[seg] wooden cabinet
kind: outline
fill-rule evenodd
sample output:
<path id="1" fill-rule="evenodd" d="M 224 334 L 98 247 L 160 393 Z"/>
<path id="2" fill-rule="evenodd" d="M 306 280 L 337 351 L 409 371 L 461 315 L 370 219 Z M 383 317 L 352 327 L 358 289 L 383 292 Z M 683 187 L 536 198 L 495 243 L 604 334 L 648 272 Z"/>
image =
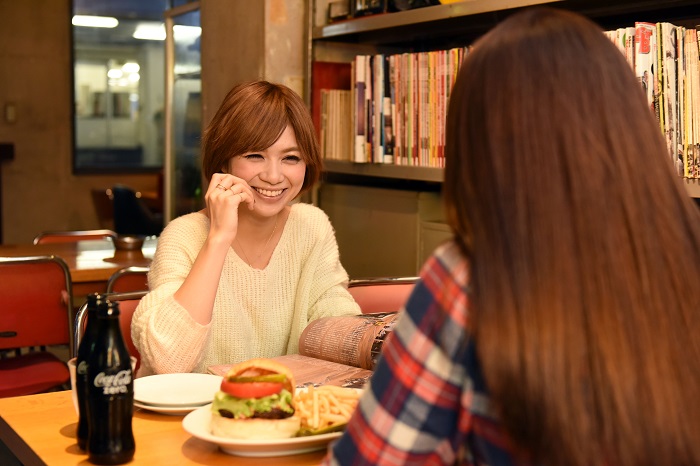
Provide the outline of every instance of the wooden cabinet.
<path id="1" fill-rule="evenodd" d="M 326 178 L 318 193 L 317 203 L 328 213 L 336 228 L 341 252 L 341 258 L 352 278 L 387 275 L 411 275 L 416 273 L 431 248 L 450 235 L 444 224 L 439 197 L 443 169 L 329 160 L 326 164 Z M 307 95 L 312 96 L 313 61 L 350 62 L 356 54 L 418 52 L 467 46 L 507 16 L 524 7 L 543 5 L 576 11 L 594 20 L 605 30 L 634 25 L 635 21 L 659 22 L 667 21 L 679 26 L 694 27 L 700 23 L 700 1 L 680 0 L 649 1 L 641 0 L 471 0 L 399 12 L 374 15 L 330 24 L 321 24 L 328 1 L 309 0 L 309 45 L 307 67 Z M 690 196 L 700 198 L 700 185 L 697 180 L 685 180 Z M 430 204 L 433 211 L 426 215 L 425 199 L 438 200 Z"/>

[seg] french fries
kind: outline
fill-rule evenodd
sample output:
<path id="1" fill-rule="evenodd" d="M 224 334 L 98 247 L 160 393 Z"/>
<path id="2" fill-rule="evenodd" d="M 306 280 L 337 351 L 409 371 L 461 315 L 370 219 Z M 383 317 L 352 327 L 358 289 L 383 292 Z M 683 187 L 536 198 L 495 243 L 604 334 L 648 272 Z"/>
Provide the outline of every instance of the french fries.
<path id="1" fill-rule="evenodd" d="M 359 390 L 328 385 L 319 387 L 309 386 L 307 390 L 299 390 L 295 396 L 295 408 L 297 413 L 301 418 L 301 430 L 314 431 L 324 430 L 346 424 L 350 418 L 357 405 L 360 394 Z"/>

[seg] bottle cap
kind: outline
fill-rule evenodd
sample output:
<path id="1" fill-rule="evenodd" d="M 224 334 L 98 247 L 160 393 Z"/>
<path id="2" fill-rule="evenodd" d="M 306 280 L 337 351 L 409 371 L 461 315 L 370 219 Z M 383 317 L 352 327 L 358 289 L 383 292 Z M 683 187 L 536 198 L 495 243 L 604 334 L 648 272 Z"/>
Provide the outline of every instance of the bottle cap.
<path id="1" fill-rule="evenodd" d="M 94 309 L 98 307 L 104 300 L 104 298 L 102 294 L 95 292 L 96 293 L 92 293 L 88 294 L 86 298 L 88 309 Z"/>
<path id="2" fill-rule="evenodd" d="M 118 317 L 120 314 L 119 306 L 117 302 L 110 301 L 109 299 L 105 299 L 98 304 L 98 317 L 105 318 L 114 317 Z"/>

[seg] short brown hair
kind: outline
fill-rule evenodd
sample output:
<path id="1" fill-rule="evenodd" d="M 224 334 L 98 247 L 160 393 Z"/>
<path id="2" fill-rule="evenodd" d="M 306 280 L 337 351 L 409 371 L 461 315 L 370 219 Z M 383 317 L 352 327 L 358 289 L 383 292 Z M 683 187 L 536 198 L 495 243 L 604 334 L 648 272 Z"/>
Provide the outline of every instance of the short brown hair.
<path id="1" fill-rule="evenodd" d="M 204 132 L 202 142 L 202 171 L 207 180 L 211 180 L 212 175 L 225 169 L 231 158 L 248 152 L 261 151 L 273 145 L 288 125 L 293 129 L 302 158 L 306 164 L 306 171 L 301 193 L 307 191 L 318 181 L 322 168 L 322 161 L 318 142 L 309 110 L 302 100 L 296 93 L 286 86 L 265 81 L 253 81 L 239 84 L 233 87 L 226 96 L 213 118 Z"/>

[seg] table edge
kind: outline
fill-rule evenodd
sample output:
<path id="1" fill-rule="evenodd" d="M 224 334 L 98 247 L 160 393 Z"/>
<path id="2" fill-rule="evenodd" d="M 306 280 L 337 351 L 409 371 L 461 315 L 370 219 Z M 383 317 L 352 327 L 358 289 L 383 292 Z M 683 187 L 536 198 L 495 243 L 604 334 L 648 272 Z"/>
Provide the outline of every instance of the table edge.
<path id="1" fill-rule="evenodd" d="M 37 454 L 13 429 L 1 415 L 0 417 L 0 439 L 7 447 L 14 456 L 25 466 L 48 466 Z"/>

